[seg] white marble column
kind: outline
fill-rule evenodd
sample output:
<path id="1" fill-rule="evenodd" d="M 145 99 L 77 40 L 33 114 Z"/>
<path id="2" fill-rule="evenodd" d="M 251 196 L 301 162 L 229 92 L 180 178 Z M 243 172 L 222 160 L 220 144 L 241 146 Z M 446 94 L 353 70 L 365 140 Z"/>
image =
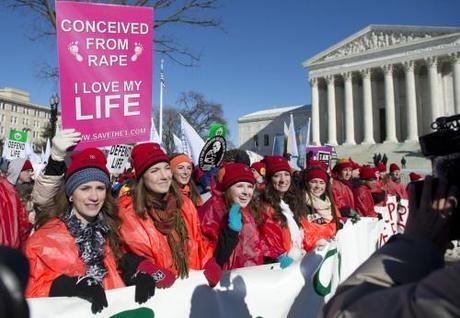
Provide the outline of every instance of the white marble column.
<path id="1" fill-rule="evenodd" d="M 455 105 L 455 112 L 456 114 L 460 114 L 460 52 L 457 52 L 451 55 L 453 72 L 454 97 Z"/>
<path id="2" fill-rule="evenodd" d="M 333 145 L 337 145 L 337 137 L 336 130 L 337 132 L 336 125 L 337 125 L 336 120 L 336 114 L 335 91 L 335 84 L 334 79 L 335 81 L 334 75 L 329 75 L 326 77 L 327 85 L 327 91 L 328 113 L 328 144 Z"/>
<path id="3" fill-rule="evenodd" d="M 431 120 L 432 122 L 441 115 L 441 102 L 439 98 L 438 83 L 438 61 L 437 57 L 428 57 L 426 61 L 428 69 L 429 87 L 430 93 L 430 102 Z"/>
<path id="4" fill-rule="evenodd" d="M 318 82 L 318 78 L 311 78 L 310 81 L 311 86 L 312 90 L 312 127 L 311 125 L 312 131 L 312 145 L 321 145 L 320 138 L 320 127 L 319 104 L 319 99 Z"/>
<path id="5" fill-rule="evenodd" d="M 396 131 L 395 101 L 394 96 L 393 71 L 393 64 L 383 66 L 384 75 L 385 95 L 385 109 L 386 131 L 386 140 L 383 142 L 397 142 Z"/>
<path id="6" fill-rule="evenodd" d="M 364 137 L 363 144 L 374 144 L 375 142 L 373 135 L 373 116 L 372 99 L 371 76 L 371 69 L 360 70 L 363 82 L 363 111 L 364 119 L 363 117 L 364 125 Z"/>
<path id="7" fill-rule="evenodd" d="M 346 132 L 345 145 L 356 145 L 354 131 L 354 118 L 353 95 L 352 72 L 347 72 L 342 74 L 344 79 L 345 93 L 345 122 Z"/>
<path id="8" fill-rule="evenodd" d="M 415 81 L 414 66 L 415 68 L 414 61 L 403 62 L 406 79 L 406 96 L 407 118 L 407 137 L 405 141 L 410 142 L 418 141 L 417 113 Z"/>

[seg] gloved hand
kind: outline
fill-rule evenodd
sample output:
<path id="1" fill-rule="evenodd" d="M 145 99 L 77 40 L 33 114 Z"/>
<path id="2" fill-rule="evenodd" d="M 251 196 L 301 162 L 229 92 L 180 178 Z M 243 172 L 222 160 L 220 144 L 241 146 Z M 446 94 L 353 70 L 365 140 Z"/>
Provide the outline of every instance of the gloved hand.
<path id="1" fill-rule="evenodd" d="M 219 282 L 222 276 L 223 272 L 223 270 L 220 265 L 216 262 L 215 258 L 210 258 L 207 262 L 204 267 L 204 274 L 207 280 L 210 287 L 212 288 L 216 286 Z"/>
<path id="2" fill-rule="evenodd" d="M 76 129 L 63 129 L 65 130 L 57 131 L 52 140 L 51 155 L 52 159 L 56 161 L 64 161 L 67 149 L 71 147 L 76 145 L 81 139 L 81 133 L 74 130 Z"/>
<path id="3" fill-rule="evenodd" d="M 88 277 L 79 278 L 77 277 L 70 277 L 66 275 L 61 275 L 53 281 L 50 291 L 49 296 L 52 297 L 56 296 L 79 297 L 88 301 L 92 304 L 91 309 L 92 313 L 95 314 L 102 311 L 106 307 L 108 306 L 106 295 L 103 286 L 92 278 Z"/>
<path id="4" fill-rule="evenodd" d="M 79 279 L 75 287 L 79 297 L 87 300 L 92 303 L 91 309 L 94 314 L 102 311 L 108 304 L 106 296 L 105 291 L 102 285 L 91 278 L 85 277 L 86 278 Z"/>
<path id="5" fill-rule="evenodd" d="M 156 287 L 161 288 L 168 288 L 173 285 L 176 279 L 175 274 L 169 270 L 155 264 L 147 260 L 145 260 L 140 263 L 137 270 L 146 273 L 152 276 L 156 283 Z"/>
<path id="6" fill-rule="evenodd" d="M 137 272 L 131 281 L 135 286 L 135 301 L 139 304 L 145 303 L 149 299 L 154 296 L 156 283 L 152 275 L 144 272 Z"/>
<path id="7" fill-rule="evenodd" d="M 210 170 L 211 171 L 203 172 L 201 178 L 198 180 L 197 185 L 200 191 L 200 193 L 204 193 L 210 190 L 209 188 L 211 183 L 211 180 L 217 173 L 216 167 L 215 167 Z"/>
<path id="8" fill-rule="evenodd" d="M 280 263 L 280 267 L 283 269 L 287 268 L 289 266 L 293 263 L 293 259 L 290 257 L 284 254 L 278 257 L 278 262 Z"/>
<path id="9" fill-rule="evenodd" d="M 359 222 L 361 218 L 360 216 L 354 209 L 350 209 L 350 211 L 349 218 L 350 218 L 352 223 L 354 224 L 358 222 L 358 220 Z"/>
<path id="10" fill-rule="evenodd" d="M 228 225 L 230 229 L 237 232 L 241 231 L 242 227 L 242 215 L 240 210 L 240 206 L 238 203 L 234 203 L 231 207 L 229 211 L 228 220 Z"/>

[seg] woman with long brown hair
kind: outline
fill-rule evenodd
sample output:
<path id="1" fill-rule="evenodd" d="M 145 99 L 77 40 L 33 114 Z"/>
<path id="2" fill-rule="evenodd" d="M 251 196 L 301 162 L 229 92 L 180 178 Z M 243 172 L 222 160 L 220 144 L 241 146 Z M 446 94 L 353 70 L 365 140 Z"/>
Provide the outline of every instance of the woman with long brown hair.
<path id="1" fill-rule="evenodd" d="M 147 259 L 155 264 L 157 273 L 161 273 L 157 282 L 157 287 L 167 287 L 171 286 L 176 277 L 184 278 L 188 276 L 190 269 L 201 270 L 211 255 L 212 251 L 208 242 L 203 239 L 195 206 L 189 198 L 182 194 L 172 180 L 172 174 L 169 159 L 157 143 L 144 143 L 134 146 L 131 155 L 137 182 L 133 189 L 119 198 L 119 209 L 122 222 L 120 233 L 129 252 Z"/>
<path id="2" fill-rule="evenodd" d="M 300 258 L 304 253 L 303 243 L 304 235 L 302 225 L 302 216 L 304 213 L 305 207 L 301 198 L 301 194 L 292 182 L 291 168 L 286 158 L 279 156 L 268 156 L 263 159 L 266 165 L 267 181 L 267 185 L 261 197 L 262 201 L 260 207 L 260 211 L 263 217 L 263 222 L 259 228 L 261 237 L 264 244 L 264 255 L 267 261 L 279 261 L 281 268 L 286 268 L 295 260 Z"/>
<path id="3" fill-rule="evenodd" d="M 314 248 L 321 239 L 326 240 L 335 236 L 339 223 L 340 213 L 334 203 L 329 175 L 321 166 L 312 166 L 304 171 L 304 196 L 306 201 L 307 211 L 306 219 L 303 222 L 304 233 L 305 237 L 304 244 L 306 250 L 308 251 Z"/>

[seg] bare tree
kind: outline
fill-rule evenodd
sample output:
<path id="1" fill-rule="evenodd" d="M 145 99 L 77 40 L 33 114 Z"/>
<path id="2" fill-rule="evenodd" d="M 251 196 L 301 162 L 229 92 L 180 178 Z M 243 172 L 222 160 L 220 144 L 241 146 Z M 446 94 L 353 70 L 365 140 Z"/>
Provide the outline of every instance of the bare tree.
<path id="1" fill-rule="evenodd" d="M 103 1 L 93 0 L 87 0 L 83 2 L 101 2 L 113 4 L 138 6 L 153 7 L 155 11 L 154 27 L 155 31 L 155 35 L 154 42 L 156 51 L 168 57 L 172 60 L 184 66 L 192 66 L 197 64 L 201 56 L 189 48 L 181 44 L 169 34 L 166 27 L 175 25 L 194 26 L 209 28 L 221 28 L 221 20 L 207 15 L 220 7 L 219 0 L 107 0 Z M 56 14 L 54 5 L 55 1 L 49 0 L 7 0 L 2 3 L 9 8 L 15 10 L 25 10 L 32 13 L 36 17 L 33 29 L 35 32 L 29 36 L 33 41 L 43 37 L 54 36 L 56 32 Z M 51 76 L 56 75 L 51 68 L 46 68 L 44 73 L 50 73 Z"/>
<path id="2" fill-rule="evenodd" d="M 174 149 L 173 133 L 180 137 L 180 115 L 181 113 L 190 124 L 205 141 L 207 139 L 208 131 L 211 124 L 216 122 L 226 125 L 227 123 L 223 116 L 222 104 L 210 102 L 206 100 L 202 93 L 191 91 L 192 92 L 182 93 L 177 103 L 179 107 L 165 107 L 163 111 L 163 145 L 168 153 L 172 153 Z M 155 118 L 158 118 L 158 111 L 155 109 Z"/>
<path id="3" fill-rule="evenodd" d="M 190 91 L 191 92 L 181 93 L 178 102 L 181 113 L 187 120 L 194 127 L 198 134 L 206 139 L 209 127 L 213 123 L 217 122 L 226 125 L 227 122 L 224 118 L 223 113 L 222 104 L 207 101 L 201 93 Z"/>

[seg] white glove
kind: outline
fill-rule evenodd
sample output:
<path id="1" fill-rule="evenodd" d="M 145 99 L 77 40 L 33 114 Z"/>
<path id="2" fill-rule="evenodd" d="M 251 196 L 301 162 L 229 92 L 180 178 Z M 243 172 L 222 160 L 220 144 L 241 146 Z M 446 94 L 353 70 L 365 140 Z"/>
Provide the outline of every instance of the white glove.
<path id="1" fill-rule="evenodd" d="M 56 161 L 64 161 L 65 156 L 66 154 L 66 150 L 71 147 L 76 145 L 81 139 L 81 133 L 74 130 L 76 129 L 63 129 L 65 130 L 57 131 L 52 140 L 51 154 L 51 158 Z"/>

